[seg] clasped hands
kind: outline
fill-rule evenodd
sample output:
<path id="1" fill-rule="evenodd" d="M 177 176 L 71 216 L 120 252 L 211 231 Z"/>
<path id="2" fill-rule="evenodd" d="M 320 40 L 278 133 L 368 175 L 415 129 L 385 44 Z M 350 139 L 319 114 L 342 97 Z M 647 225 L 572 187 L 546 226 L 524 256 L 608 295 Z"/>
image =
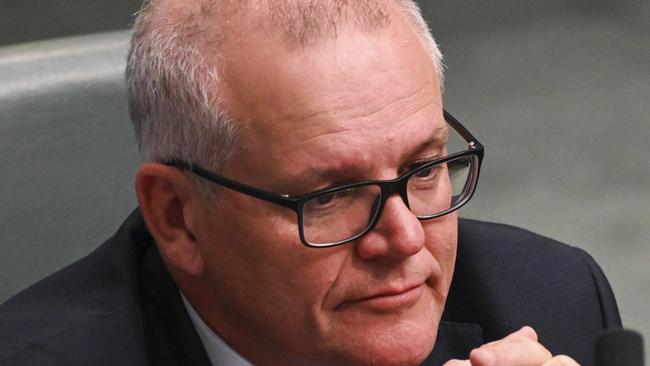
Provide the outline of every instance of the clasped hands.
<path id="1" fill-rule="evenodd" d="M 579 366 L 579 364 L 570 357 L 563 355 L 554 356 L 543 346 L 538 341 L 537 335 L 533 328 L 526 326 L 515 332 L 514 332 L 502 339 L 482 345 L 482 346 L 471 351 L 470 355 L 468 360 L 451 360 L 444 364 L 444 366 Z"/>

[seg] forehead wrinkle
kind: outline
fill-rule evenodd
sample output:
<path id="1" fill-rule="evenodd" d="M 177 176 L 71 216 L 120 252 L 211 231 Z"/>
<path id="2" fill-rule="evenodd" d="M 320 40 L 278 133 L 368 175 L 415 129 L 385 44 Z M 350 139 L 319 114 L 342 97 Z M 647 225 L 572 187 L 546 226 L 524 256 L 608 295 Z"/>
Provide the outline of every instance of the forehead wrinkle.
<path id="1" fill-rule="evenodd" d="M 398 113 L 386 110 L 392 109 L 401 110 L 394 122 L 383 127 L 389 131 L 399 129 L 398 125 L 415 115 L 432 106 L 442 108 L 434 98 L 425 98 L 425 102 L 414 105 L 408 102 L 420 94 L 429 91 L 428 87 L 424 86 L 419 89 L 402 96 L 387 104 L 379 106 L 373 110 L 362 113 L 353 113 L 358 110 L 357 103 L 352 103 L 343 110 L 332 111 L 331 107 L 318 111 L 310 112 L 302 116 L 292 115 L 286 117 L 285 121 L 300 121 L 297 129 L 294 123 L 286 123 L 285 129 L 290 129 L 294 135 L 294 139 L 302 144 L 312 140 L 339 134 L 346 131 L 358 129 L 358 124 L 367 125 L 362 128 L 376 128 L 374 121 L 384 121 L 388 117 L 378 116 L 383 113 L 390 114 Z M 322 124 L 322 120 L 330 120 L 331 123 Z M 446 124 L 441 128 L 446 129 Z M 346 113 L 348 109 L 351 113 Z"/>
<path id="2" fill-rule="evenodd" d="M 292 148 L 284 150 L 280 158 L 285 159 L 296 154 L 296 146 L 302 145 L 307 146 L 321 146 L 326 148 L 317 150 L 320 159 L 323 154 L 332 155 L 336 159 L 343 159 L 353 154 L 357 158 L 349 160 L 358 161 L 357 165 L 362 162 L 372 160 L 366 156 L 371 151 L 376 151 L 376 149 L 366 145 L 366 152 L 360 152 L 353 141 L 360 139 L 365 142 L 364 131 L 369 130 L 377 130 L 377 126 L 384 131 L 382 141 L 375 141 L 375 144 L 391 143 L 395 141 L 395 135 L 407 129 L 406 125 L 417 122 L 411 119 L 415 115 L 430 107 L 442 110 L 437 102 L 430 100 L 401 115 L 395 122 L 387 124 L 379 124 L 371 118 L 389 107 L 384 107 L 380 110 L 364 116 L 359 123 L 337 123 L 338 117 L 331 123 L 322 124 L 322 119 L 314 117 L 313 122 L 307 128 L 303 125 L 296 129 L 294 124 L 288 122 L 287 127 L 291 126 L 295 128 L 291 131 L 284 131 L 280 133 L 290 133 L 294 135 L 293 139 L 297 144 L 291 144 Z M 448 138 L 448 127 L 446 122 L 434 127 L 426 139 L 415 147 L 399 146 L 398 157 L 403 160 L 419 153 L 432 145 L 439 146 L 446 145 Z M 417 118 L 420 122 L 430 119 L 432 124 L 438 117 L 430 115 Z M 314 141 L 329 139 L 325 144 Z M 305 129 L 307 130 L 302 134 L 298 129 Z M 369 164 L 365 164 L 364 168 L 370 168 Z M 377 121 L 386 120 L 383 117 Z M 419 92 L 409 94 L 413 96 Z M 400 100 L 409 98 L 405 97 Z M 307 137 L 303 137 L 306 133 Z"/>
<path id="3" fill-rule="evenodd" d="M 242 73 L 228 82 L 231 95 L 224 99 L 226 104 L 232 107 L 236 104 L 241 113 L 234 115 L 239 121 L 246 119 L 245 124 L 258 130 L 257 134 L 267 141 L 270 136 L 290 134 L 294 143 L 331 131 L 332 123 L 343 122 L 354 119 L 387 119 L 398 120 L 425 108 L 427 100 L 437 105 L 441 104 L 440 97 L 435 95 L 439 90 L 438 81 L 434 73 L 422 78 L 415 79 L 407 86 L 399 82 L 389 66 L 380 64 L 387 72 L 377 73 L 383 76 L 375 84 L 382 82 L 384 86 L 379 93 L 359 93 L 358 84 L 365 81 L 359 77 L 356 84 L 346 86 L 346 81 L 356 81 L 342 75 L 350 73 L 364 75 L 368 73 L 367 65 L 355 64 L 353 55 L 349 54 L 353 69 L 349 68 L 348 62 L 333 70 L 327 65 L 320 65 L 321 56 L 327 57 L 330 46 L 307 52 L 315 62 L 314 68 L 335 80 L 344 80 L 334 87 L 330 78 L 322 78 L 314 84 L 301 84 L 296 88 L 296 74 L 291 78 L 281 78 L 287 70 L 292 70 L 294 62 L 297 69 L 305 65 L 304 57 L 290 57 L 288 64 L 267 66 L 275 72 L 265 74 L 278 76 L 267 80 L 264 74 L 252 78 L 250 73 Z M 280 84 L 286 88 L 272 94 L 266 93 L 267 88 L 254 87 L 262 82 L 272 85 Z M 378 52 L 394 53 L 395 49 L 382 49 L 375 52 L 369 51 L 369 60 L 375 60 Z M 432 95 L 410 102 L 417 96 L 425 93 L 429 89 Z M 275 120 L 273 124 L 260 123 L 253 121 L 262 119 Z M 266 100 L 273 98 L 280 99 L 280 103 L 262 103 Z M 250 88 L 232 88 L 233 84 L 241 86 L 244 80 Z M 376 35 L 363 34 L 373 41 Z M 411 68 L 423 65 L 409 63 Z M 360 36 L 354 32 L 351 36 L 355 39 Z M 322 124 L 323 120 L 328 120 L 327 126 Z M 388 87 L 399 84 L 403 87 Z M 290 93 L 299 89 L 301 93 Z M 391 108 L 398 112 L 387 112 Z M 410 45 L 420 47 L 411 41 Z M 392 33 L 392 28 L 387 31 Z M 384 117 L 389 114 L 393 116 Z"/>
<path id="4" fill-rule="evenodd" d="M 449 127 L 445 123 L 433 128 L 430 134 L 423 141 L 413 148 L 406 148 L 398 153 L 398 159 L 395 166 L 375 166 L 372 152 L 377 149 L 363 149 L 355 148 L 344 150 L 332 149 L 335 144 L 328 145 L 331 149 L 311 153 L 319 163 L 302 167 L 292 171 L 293 175 L 287 178 L 286 184 L 295 183 L 327 182 L 339 185 L 367 179 L 391 179 L 397 177 L 392 173 L 394 168 L 398 168 L 419 154 L 433 147 L 437 150 L 447 145 Z M 383 170 L 391 172 L 389 177 L 381 178 Z M 341 141 L 342 146 L 349 146 L 350 141 Z M 375 144 L 384 144 L 380 140 Z M 387 140 L 393 140 L 389 136 Z"/>
<path id="5" fill-rule="evenodd" d="M 416 97 L 421 93 L 425 93 L 429 90 L 425 84 L 422 87 L 418 89 L 396 98 L 391 102 L 387 104 L 378 106 L 374 109 L 369 111 L 362 111 L 366 113 L 353 114 L 353 113 L 346 117 L 350 119 L 364 119 L 368 120 L 392 108 L 399 108 L 404 104 L 408 104 L 408 100 Z M 402 119 L 406 118 L 419 112 L 429 106 L 432 101 L 426 101 L 426 102 L 416 106 L 409 106 L 410 108 L 401 113 L 405 116 Z M 350 103 L 351 105 L 346 108 L 352 110 L 359 109 L 355 107 L 357 103 Z M 369 104 L 370 101 L 366 100 L 360 101 L 365 104 Z M 320 114 L 314 114 L 313 117 L 318 117 Z"/>

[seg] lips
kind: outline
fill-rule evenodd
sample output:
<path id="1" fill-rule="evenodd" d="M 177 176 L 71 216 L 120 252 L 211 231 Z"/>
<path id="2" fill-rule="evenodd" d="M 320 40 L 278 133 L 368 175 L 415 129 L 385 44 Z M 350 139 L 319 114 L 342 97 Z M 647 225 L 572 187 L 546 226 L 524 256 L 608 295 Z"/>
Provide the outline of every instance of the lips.
<path id="1" fill-rule="evenodd" d="M 340 304 L 337 308 L 341 310 L 352 307 L 357 308 L 365 308 L 376 311 L 387 312 L 399 310 L 411 307 L 417 303 L 423 295 L 426 285 L 422 283 L 413 286 L 409 286 L 399 289 L 388 289 L 376 292 L 369 295 L 346 301 Z"/>

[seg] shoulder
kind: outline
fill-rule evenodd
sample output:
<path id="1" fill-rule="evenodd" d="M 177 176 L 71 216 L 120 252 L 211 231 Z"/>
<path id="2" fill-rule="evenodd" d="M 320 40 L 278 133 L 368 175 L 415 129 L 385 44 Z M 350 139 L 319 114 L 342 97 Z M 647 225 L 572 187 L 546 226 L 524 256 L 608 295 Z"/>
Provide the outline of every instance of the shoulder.
<path id="1" fill-rule="evenodd" d="M 614 296 L 605 276 L 592 257 L 583 250 L 513 226 L 462 219 L 459 224 L 459 238 L 457 262 L 446 316 L 478 322 L 483 329 L 486 340 L 498 339 L 524 325 L 531 325 L 537 330 L 541 340 L 553 353 L 567 353 L 585 361 L 590 359 L 596 337 L 603 329 L 614 326 L 620 326 L 620 319 Z"/>
<path id="2" fill-rule="evenodd" d="M 574 248 L 544 236 L 537 234 L 525 229 L 505 224 L 488 222 L 469 219 L 459 219 L 459 241 L 465 245 L 477 246 L 488 245 L 492 247 L 497 246 L 497 249 L 506 249 L 512 247 L 531 249 L 538 249 L 542 251 L 574 251 Z"/>
<path id="3" fill-rule="evenodd" d="M 580 291 L 592 291 L 601 302 L 607 302 L 613 295 L 605 276 L 601 269 L 591 256 L 584 250 L 514 226 L 465 219 L 461 219 L 459 225 L 459 238 L 457 264 L 455 278 L 468 281 L 480 277 L 484 285 L 489 285 L 495 289 L 512 290 L 542 294 L 556 294 L 566 291 L 575 296 L 580 294 Z M 606 318 L 605 323 L 617 322 L 617 319 Z M 602 305 L 615 306 L 615 303 L 606 303 Z M 602 316 L 608 317 L 609 313 Z"/>
<path id="4" fill-rule="evenodd" d="M 142 348 L 141 323 L 137 299 L 137 247 L 133 244 L 143 234 L 137 214 L 131 216 L 115 235 L 91 254 L 28 288 L 0 306 L 0 365 L 44 365 L 111 364 L 137 358 Z"/>
<path id="5" fill-rule="evenodd" d="M 515 270 L 520 273 L 525 272 L 532 272 L 536 269 L 561 267 L 566 270 L 589 271 L 597 270 L 596 276 L 601 274 L 599 267 L 588 253 L 581 249 L 532 232 L 527 230 L 509 225 L 465 219 L 461 219 L 459 223 L 459 260 L 463 261 L 467 260 L 498 264 L 494 269 L 500 271 Z M 556 273 L 546 273 L 546 277 L 553 277 Z"/>

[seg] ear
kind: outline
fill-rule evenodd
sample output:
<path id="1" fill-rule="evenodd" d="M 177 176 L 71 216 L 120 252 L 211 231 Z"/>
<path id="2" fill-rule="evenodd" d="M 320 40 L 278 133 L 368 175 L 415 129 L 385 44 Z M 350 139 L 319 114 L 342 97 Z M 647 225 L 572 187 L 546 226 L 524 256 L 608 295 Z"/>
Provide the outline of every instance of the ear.
<path id="1" fill-rule="evenodd" d="M 200 195 L 190 180 L 180 169 L 157 163 L 145 163 L 139 169 L 136 175 L 136 192 L 142 214 L 148 228 L 153 237 L 166 264 L 176 270 L 189 275 L 197 276 L 203 273 L 204 267 L 200 247 L 194 230 L 198 226 L 196 220 L 200 219 L 201 202 Z"/>

